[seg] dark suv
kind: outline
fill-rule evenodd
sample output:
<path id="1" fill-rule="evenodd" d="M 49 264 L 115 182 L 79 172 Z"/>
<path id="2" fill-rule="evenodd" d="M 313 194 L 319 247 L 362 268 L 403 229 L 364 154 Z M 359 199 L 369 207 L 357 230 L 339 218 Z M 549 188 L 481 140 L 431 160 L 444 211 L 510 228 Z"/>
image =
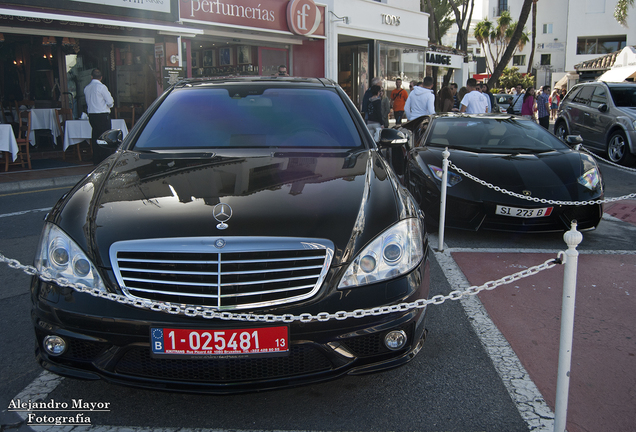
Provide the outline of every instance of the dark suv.
<path id="1" fill-rule="evenodd" d="M 179 391 L 230 393 L 291 386 L 329 379 L 342 375 L 373 372 L 405 364 L 420 350 L 425 334 L 426 301 L 429 288 L 428 244 L 419 209 L 385 162 L 357 110 L 337 83 L 322 79 L 265 77 L 210 80 L 187 80 L 174 86 L 154 103 L 122 143 L 120 131 L 107 131 L 97 143 L 117 150 L 57 203 L 48 215 L 35 262 L 39 271 L 55 279 L 50 283 L 37 276 L 32 281 L 33 319 L 37 340 L 36 357 L 44 368 L 62 375 L 86 379 L 103 379 L 129 385 Z M 380 139 L 386 144 L 403 145 L 406 136 L 394 129 L 384 129 Z"/>
<path id="2" fill-rule="evenodd" d="M 579 135 L 583 138 L 585 147 L 605 153 L 611 161 L 624 165 L 633 165 L 636 160 L 636 83 L 620 83 L 589 82 L 575 85 L 561 103 L 555 125 L 555 134 L 563 140 L 567 135 Z"/>

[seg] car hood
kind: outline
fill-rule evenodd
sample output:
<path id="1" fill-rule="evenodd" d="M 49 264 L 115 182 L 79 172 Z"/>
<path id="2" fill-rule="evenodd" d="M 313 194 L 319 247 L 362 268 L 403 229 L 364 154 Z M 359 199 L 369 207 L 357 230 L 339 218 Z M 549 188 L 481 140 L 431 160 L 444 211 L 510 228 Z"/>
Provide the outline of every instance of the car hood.
<path id="1" fill-rule="evenodd" d="M 602 186 L 593 191 L 585 188 L 578 183 L 578 179 L 583 173 L 597 166 L 588 154 L 572 150 L 557 150 L 543 153 L 529 154 L 516 154 L 476 153 L 458 150 L 451 150 L 450 161 L 455 165 L 473 176 L 486 182 L 512 192 L 533 197 L 554 200 L 587 200 L 595 198 L 602 194 Z M 448 194 L 475 201 L 499 202 L 521 204 L 530 202 L 504 194 L 470 179 L 461 173 L 462 181 L 448 189 Z M 425 148 L 419 150 L 419 159 L 423 165 L 431 164 L 442 167 L 442 149 L 432 148 Z M 430 173 L 429 166 L 421 166 L 424 172 Z M 442 183 L 435 179 L 438 188 Z M 453 168 L 448 171 L 458 174 Z"/>
<path id="2" fill-rule="evenodd" d="M 288 153 L 270 153 L 247 155 L 220 155 L 201 157 L 180 156 L 175 158 L 126 151 L 108 160 L 84 180 L 58 205 L 50 219 L 68 233 L 100 266 L 110 267 L 108 252 L 110 245 L 116 241 L 168 237 L 205 237 L 256 236 L 318 238 L 331 240 L 335 247 L 334 264 L 348 261 L 359 249 L 392 224 L 416 211 L 404 208 L 395 176 L 387 168 L 385 161 L 372 149 L 352 152 L 336 152 L 332 154 Z M 228 204 L 233 210 L 226 229 L 218 229 L 213 209 L 220 203 Z"/>

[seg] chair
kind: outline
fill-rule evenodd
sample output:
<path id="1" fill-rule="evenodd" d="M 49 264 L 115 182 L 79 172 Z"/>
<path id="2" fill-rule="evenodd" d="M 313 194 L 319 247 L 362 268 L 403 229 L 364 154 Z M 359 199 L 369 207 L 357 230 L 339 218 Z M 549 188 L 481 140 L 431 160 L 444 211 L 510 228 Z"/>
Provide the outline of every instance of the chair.
<path id="1" fill-rule="evenodd" d="M 30 129 L 31 113 L 28 111 L 23 111 L 18 113 L 19 123 L 18 133 L 16 137 L 16 142 L 18 146 L 18 153 L 17 157 L 20 161 L 11 162 L 9 157 L 6 158 L 5 165 L 5 171 L 8 171 L 8 166 L 20 163 L 23 169 L 25 165 L 25 157 L 28 168 L 32 170 L 30 154 L 30 144 L 29 140 L 30 134 Z"/>
<path id="2" fill-rule="evenodd" d="M 129 106 L 122 106 L 114 109 L 115 113 L 115 117 L 113 118 L 123 119 L 126 123 L 129 130 L 134 126 L 135 122 L 135 105 Z"/>
<path id="3" fill-rule="evenodd" d="M 15 100 L 15 106 L 16 110 L 19 114 L 21 106 L 25 106 L 27 110 L 35 107 L 35 101 L 31 100 L 23 100 L 19 101 Z"/>

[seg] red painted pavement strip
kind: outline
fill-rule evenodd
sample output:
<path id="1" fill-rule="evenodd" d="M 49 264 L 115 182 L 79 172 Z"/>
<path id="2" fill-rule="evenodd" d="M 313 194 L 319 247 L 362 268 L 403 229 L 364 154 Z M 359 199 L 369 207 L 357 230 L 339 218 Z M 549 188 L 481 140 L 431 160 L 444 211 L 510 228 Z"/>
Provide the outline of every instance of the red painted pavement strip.
<path id="1" fill-rule="evenodd" d="M 636 225 L 636 201 L 632 200 L 622 200 L 605 206 L 604 213 L 605 213 L 629 223 Z"/>
<path id="2" fill-rule="evenodd" d="M 636 280 L 636 255 L 579 255 L 575 318 L 567 428 L 568 432 L 627 431 L 636 430 Z M 493 321 L 509 342 L 550 407 L 554 410 L 558 359 L 563 279 L 563 266 L 558 266 L 525 279 L 478 294 Z M 479 285 L 542 263 L 556 254 L 546 254 L 457 252 L 451 254 L 472 285 Z"/>

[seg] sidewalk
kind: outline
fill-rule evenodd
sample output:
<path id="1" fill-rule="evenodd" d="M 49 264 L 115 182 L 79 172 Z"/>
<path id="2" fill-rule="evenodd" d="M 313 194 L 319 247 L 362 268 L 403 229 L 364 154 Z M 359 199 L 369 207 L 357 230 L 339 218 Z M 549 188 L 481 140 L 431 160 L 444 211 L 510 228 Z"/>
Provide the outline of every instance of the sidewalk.
<path id="1" fill-rule="evenodd" d="M 80 180 L 94 168 L 93 163 L 88 163 L 81 165 L 72 165 L 65 167 L 45 169 L 22 170 L 18 171 L 0 172 L 0 193 L 7 193 L 35 189 L 68 186 L 72 186 Z"/>

